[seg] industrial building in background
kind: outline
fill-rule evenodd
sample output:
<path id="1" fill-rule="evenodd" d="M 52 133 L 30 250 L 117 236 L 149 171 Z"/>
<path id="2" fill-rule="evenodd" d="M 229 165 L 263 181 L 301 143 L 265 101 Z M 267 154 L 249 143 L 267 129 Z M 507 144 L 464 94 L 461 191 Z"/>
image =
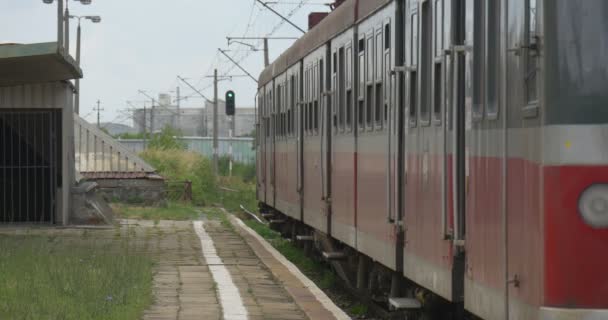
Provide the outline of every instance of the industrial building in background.
<path id="1" fill-rule="evenodd" d="M 172 97 L 167 94 L 159 94 L 157 105 L 152 108 L 149 106 L 145 108 L 141 108 L 133 110 L 133 125 L 137 133 L 144 133 L 144 123 L 146 123 L 146 132 L 160 132 L 164 127 L 169 126 L 180 131 L 183 136 L 202 137 L 207 137 L 212 135 L 213 123 L 213 103 L 208 101 L 203 108 L 181 108 L 172 103 Z M 255 122 L 255 108 L 237 108 L 236 113 L 235 136 L 240 137 L 251 136 L 254 130 Z M 231 119 L 222 112 L 218 114 L 218 135 L 221 137 L 228 137 L 231 123 Z M 225 101 L 218 100 L 218 110 L 225 110 Z"/>

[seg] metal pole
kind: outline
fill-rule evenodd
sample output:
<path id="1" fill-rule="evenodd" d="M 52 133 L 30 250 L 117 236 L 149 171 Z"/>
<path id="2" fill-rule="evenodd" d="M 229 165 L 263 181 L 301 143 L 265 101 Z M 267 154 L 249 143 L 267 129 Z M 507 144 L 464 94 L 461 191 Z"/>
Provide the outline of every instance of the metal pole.
<path id="1" fill-rule="evenodd" d="M 177 86 L 176 91 L 176 95 L 177 101 L 176 105 L 177 113 L 177 129 L 181 130 L 181 111 L 180 113 L 181 99 L 180 88 L 181 87 Z"/>
<path id="2" fill-rule="evenodd" d="M 150 118 L 150 133 L 153 135 L 155 131 L 155 121 L 154 123 L 155 117 L 155 101 L 156 100 L 152 99 L 151 113 Z"/>
<path id="3" fill-rule="evenodd" d="M 233 161 L 233 141 L 236 136 L 236 114 L 232 116 L 231 126 L 230 135 L 229 156 L 229 176 L 232 177 Z"/>
<path id="4" fill-rule="evenodd" d="M 78 66 L 80 66 L 81 56 L 81 29 L 80 18 L 79 20 L 77 30 L 77 38 L 76 57 L 76 61 Z M 79 114 L 80 106 L 80 80 L 78 77 L 75 81 L 76 90 L 75 111 L 76 114 Z"/>
<path id="5" fill-rule="evenodd" d="M 66 2 L 66 7 L 64 16 L 65 24 L 64 22 L 65 32 L 64 30 L 65 38 L 65 50 L 66 54 L 70 55 L 70 42 L 69 31 L 70 33 L 69 22 L 70 18 L 68 6 L 67 3 L 69 2 Z"/>
<path id="6" fill-rule="evenodd" d="M 217 177 L 218 173 L 218 146 L 219 148 L 218 141 L 218 71 L 216 68 L 214 71 L 214 96 L 213 119 L 213 165 L 214 173 Z"/>
<path id="7" fill-rule="evenodd" d="M 265 67 L 269 66 L 270 62 L 269 61 L 269 48 L 268 39 L 266 36 L 263 40 L 264 44 L 264 65 Z"/>
<path id="8" fill-rule="evenodd" d="M 101 128 L 100 123 L 100 110 L 101 112 L 100 105 L 100 100 L 98 100 L 97 103 L 97 124 L 98 128 Z"/>
<path id="9" fill-rule="evenodd" d="M 58 24 L 58 28 L 57 33 L 58 31 L 58 37 L 57 42 L 58 50 L 62 50 L 63 45 L 64 29 L 64 24 L 63 9 L 64 3 L 63 5 L 63 0 L 58 0 Z"/>
<path id="10" fill-rule="evenodd" d="M 147 140 L 147 124 L 146 126 L 147 111 L 145 102 L 144 101 L 143 114 L 143 147 L 144 151 L 146 150 Z"/>

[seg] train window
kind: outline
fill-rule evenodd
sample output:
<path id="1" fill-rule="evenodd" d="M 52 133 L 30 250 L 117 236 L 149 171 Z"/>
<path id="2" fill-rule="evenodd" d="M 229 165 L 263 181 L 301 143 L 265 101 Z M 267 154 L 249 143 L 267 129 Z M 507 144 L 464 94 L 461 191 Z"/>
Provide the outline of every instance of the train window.
<path id="1" fill-rule="evenodd" d="M 429 108 L 431 101 L 432 71 L 432 25 L 432 13 L 429 1 L 422 3 L 421 10 L 421 46 L 420 50 L 421 66 L 421 81 L 420 112 L 420 116 L 419 114 L 421 124 L 426 125 L 430 123 L 430 117 Z"/>
<path id="2" fill-rule="evenodd" d="M 374 48 L 373 41 L 374 41 L 373 37 L 369 37 L 367 40 L 367 47 L 368 49 L 366 53 L 367 53 L 366 80 L 369 84 L 373 81 L 374 73 Z"/>
<path id="3" fill-rule="evenodd" d="M 527 46 L 525 79 L 526 91 L 526 101 L 528 105 L 533 105 L 537 103 L 538 97 L 537 73 L 538 69 L 538 51 L 536 48 L 538 44 L 537 23 L 537 4 L 538 0 L 527 0 L 526 29 L 526 48 Z"/>
<path id="4" fill-rule="evenodd" d="M 340 130 L 343 131 L 345 123 L 345 85 L 345 62 L 344 49 L 343 47 L 339 49 L 338 60 L 338 85 L 337 87 L 338 93 L 336 96 L 338 101 L 339 111 L 338 109 L 339 115 L 339 120 Z"/>
<path id="5" fill-rule="evenodd" d="M 499 6 L 493 1 L 487 1 L 486 22 L 487 26 L 486 39 L 487 49 L 486 56 L 486 65 L 487 69 L 486 78 L 487 87 L 486 96 L 486 113 L 489 119 L 496 119 L 498 112 L 498 80 L 499 64 L 498 60 L 499 48 L 499 37 L 494 36 L 499 33 L 499 16 L 498 12 Z"/>
<path id="6" fill-rule="evenodd" d="M 472 113 L 473 119 L 480 120 L 483 114 L 484 95 L 485 87 L 485 72 L 484 68 L 485 46 L 485 27 L 484 29 L 485 21 L 485 13 L 483 8 L 484 4 L 483 1 L 475 1 L 474 8 L 473 37 L 473 100 Z"/>
<path id="7" fill-rule="evenodd" d="M 276 103 L 278 111 L 278 120 L 277 118 L 278 123 L 277 130 L 277 134 L 278 136 L 282 136 L 282 121 L 281 117 L 282 117 L 281 111 L 282 107 L 282 92 L 281 87 L 279 84 L 276 89 L 277 94 L 276 95 Z"/>
<path id="8" fill-rule="evenodd" d="M 390 47 L 390 42 L 392 41 L 390 37 L 390 22 L 385 23 L 384 32 L 385 49 L 384 56 L 384 89 L 384 120 L 386 124 L 388 120 L 389 107 L 391 95 L 391 64 L 392 66 Z"/>
<path id="9" fill-rule="evenodd" d="M 418 92 L 418 74 L 415 70 L 410 73 L 409 85 L 410 83 L 409 92 L 409 117 L 410 125 L 415 126 L 417 122 L 417 114 Z"/>
<path id="10" fill-rule="evenodd" d="M 331 115 L 332 113 L 332 119 L 331 119 L 333 124 L 334 132 L 338 132 L 338 114 L 337 95 L 333 93 L 332 98 L 332 110 Z M 337 69 L 337 54 L 334 50 L 332 57 L 333 55 L 333 62 L 332 85 L 332 89 L 335 93 L 338 89 L 337 88 L 338 84 L 337 73 L 336 67 Z"/>
<path id="11" fill-rule="evenodd" d="M 352 48 L 349 44 L 346 50 L 346 98 L 346 126 L 348 131 L 352 130 L 352 120 L 353 115 L 352 104 L 353 100 L 352 81 Z"/>
<path id="12" fill-rule="evenodd" d="M 324 61 L 321 59 L 319 62 L 318 76 L 319 80 L 318 96 L 317 103 L 318 105 L 315 110 L 316 113 L 315 116 L 316 125 L 315 123 L 315 129 L 318 134 L 319 130 L 319 118 L 320 112 L 319 107 L 326 105 L 321 103 L 325 98 L 323 93 L 325 92 L 324 73 Z"/>
<path id="13" fill-rule="evenodd" d="M 375 54 L 376 64 L 376 84 L 374 112 L 375 120 L 377 129 L 382 129 L 383 102 L 382 76 L 383 72 L 383 41 L 382 33 L 381 28 L 376 35 L 376 50 Z"/>
<path id="14" fill-rule="evenodd" d="M 442 117 L 443 97 L 442 92 L 443 94 L 443 76 L 442 63 L 435 63 L 434 68 L 434 83 L 433 90 L 434 88 L 433 107 L 433 111 L 434 117 L 433 117 L 435 121 L 441 121 Z"/>
<path id="15" fill-rule="evenodd" d="M 358 124 L 360 129 L 363 129 L 365 124 L 365 62 L 365 40 L 363 36 L 359 41 L 358 45 L 359 51 L 358 71 L 359 77 L 359 87 L 358 108 L 357 112 L 358 116 Z"/>
<path id="16" fill-rule="evenodd" d="M 369 128 L 373 127 L 372 126 L 373 120 L 373 101 L 374 103 L 373 94 L 374 64 L 374 46 L 373 44 L 374 40 L 373 33 L 367 40 L 367 55 L 366 78 L 367 82 L 366 91 L 366 123 Z"/>
<path id="17" fill-rule="evenodd" d="M 388 106 L 389 106 L 392 93 L 391 90 L 392 85 L 391 80 L 391 71 L 390 54 L 390 50 L 387 50 L 385 54 L 385 86 L 384 84 L 385 89 L 384 102 L 385 102 L 384 109 L 384 118 L 385 122 L 388 121 Z"/>
<path id="18" fill-rule="evenodd" d="M 290 97 L 291 101 L 290 103 L 291 107 L 291 114 L 292 114 L 290 122 L 290 132 L 293 136 L 294 130 L 295 132 L 294 123 L 294 115 L 296 107 L 296 79 L 295 75 L 292 75 L 291 78 L 290 84 L 291 88 L 290 93 L 291 93 Z"/>
<path id="19" fill-rule="evenodd" d="M 443 6 L 443 0 L 435 0 L 435 26 L 434 30 L 435 36 L 435 56 L 438 57 L 443 55 L 444 44 L 443 31 L 443 23 L 444 19 Z"/>
<path id="20" fill-rule="evenodd" d="M 384 49 L 386 50 L 390 49 L 391 45 L 391 37 L 390 24 L 386 24 L 384 28 Z"/>
<path id="21" fill-rule="evenodd" d="M 416 10 L 411 16 L 411 35 L 410 40 L 411 38 L 411 43 L 410 47 L 411 49 L 411 53 L 410 55 L 411 59 L 410 63 L 413 67 L 418 65 L 418 52 L 419 44 L 418 37 L 419 39 L 418 17 L 418 13 Z"/>

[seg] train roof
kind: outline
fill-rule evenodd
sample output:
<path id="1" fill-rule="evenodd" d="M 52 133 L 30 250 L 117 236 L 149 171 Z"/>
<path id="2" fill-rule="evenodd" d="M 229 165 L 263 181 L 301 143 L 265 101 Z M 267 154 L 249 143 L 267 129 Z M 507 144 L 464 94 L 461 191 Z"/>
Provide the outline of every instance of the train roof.
<path id="1" fill-rule="evenodd" d="M 364 19 L 379 8 L 393 0 L 347 0 L 332 12 L 316 26 L 310 30 L 299 39 L 270 65 L 264 69 L 260 75 L 258 83 L 260 88 L 264 86 L 268 83 L 275 77 L 286 71 L 289 67 L 301 60 L 307 55 L 321 46 L 337 35 L 347 30 L 360 20 Z"/>

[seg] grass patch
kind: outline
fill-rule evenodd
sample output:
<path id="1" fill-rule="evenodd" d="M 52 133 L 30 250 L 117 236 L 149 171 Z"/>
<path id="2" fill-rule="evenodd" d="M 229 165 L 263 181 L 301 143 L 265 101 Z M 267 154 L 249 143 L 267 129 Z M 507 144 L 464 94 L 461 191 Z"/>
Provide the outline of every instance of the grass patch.
<path id="1" fill-rule="evenodd" d="M 95 239 L 85 236 L 70 240 L 51 237 L 16 237 L 0 236 L 0 319 L 27 319 L 106 320 L 138 319 L 152 300 L 152 261 L 146 257 L 130 252 L 128 243 L 102 245 Z"/>
<path id="2" fill-rule="evenodd" d="M 322 289 L 326 289 L 333 288 L 336 284 L 335 274 L 320 262 L 313 259 L 305 255 L 304 251 L 285 239 L 283 239 L 279 233 L 274 231 L 267 226 L 253 220 L 245 220 L 244 223 L 255 231 L 264 238 L 278 251 L 288 260 L 297 266 L 306 276 L 310 278 Z"/>
<path id="3" fill-rule="evenodd" d="M 349 308 L 349 313 L 352 315 L 359 316 L 366 315 L 368 312 L 368 308 L 366 305 L 360 304 L 355 304 L 355 305 Z"/>
<path id="4" fill-rule="evenodd" d="M 120 218 L 122 218 L 152 220 L 158 221 L 159 220 L 172 220 L 185 221 L 197 219 L 201 214 L 195 209 L 193 205 L 176 202 L 169 202 L 167 207 L 143 207 L 124 204 L 113 204 L 113 208 Z"/>

